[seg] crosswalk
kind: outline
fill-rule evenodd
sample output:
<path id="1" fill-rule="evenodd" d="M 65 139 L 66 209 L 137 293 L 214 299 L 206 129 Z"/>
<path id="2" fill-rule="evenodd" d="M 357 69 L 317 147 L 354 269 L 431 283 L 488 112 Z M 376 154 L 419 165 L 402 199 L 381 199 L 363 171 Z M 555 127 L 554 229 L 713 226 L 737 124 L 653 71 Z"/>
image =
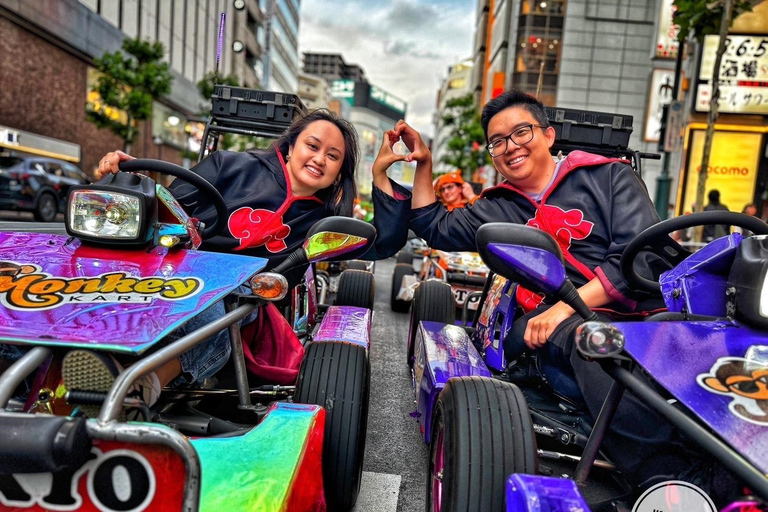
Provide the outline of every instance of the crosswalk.
<path id="1" fill-rule="evenodd" d="M 396 512 L 401 480 L 402 476 L 382 473 L 363 472 L 362 476 L 361 489 L 354 512 Z"/>

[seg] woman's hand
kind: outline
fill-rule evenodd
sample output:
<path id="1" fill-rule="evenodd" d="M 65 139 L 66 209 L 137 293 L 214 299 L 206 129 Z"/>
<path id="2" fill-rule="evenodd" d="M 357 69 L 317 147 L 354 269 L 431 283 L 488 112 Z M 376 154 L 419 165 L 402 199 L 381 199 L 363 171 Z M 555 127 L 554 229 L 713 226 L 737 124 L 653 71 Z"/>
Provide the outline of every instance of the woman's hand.
<path id="1" fill-rule="evenodd" d="M 543 313 L 530 319 L 527 324 L 523 338 L 525 343 L 530 349 L 542 348 L 557 327 L 565 320 L 574 314 L 575 312 L 571 307 L 560 301 Z"/>
<path id="2" fill-rule="evenodd" d="M 477 197 L 470 183 L 464 182 L 461 187 L 463 196 L 467 201 L 471 202 Z"/>
<path id="3" fill-rule="evenodd" d="M 96 180 L 100 179 L 110 173 L 117 173 L 119 170 L 119 162 L 132 160 L 136 158 L 118 150 L 117 151 L 111 152 L 106 155 L 100 160 L 98 168 L 95 173 Z"/>
<path id="4" fill-rule="evenodd" d="M 408 149 L 411 153 L 406 157 L 405 161 L 410 162 L 414 161 L 418 163 L 429 161 L 431 164 L 431 152 L 420 136 L 419 132 L 414 129 L 404 121 L 400 119 L 395 126 L 394 132 L 402 139 Z"/>
<path id="5" fill-rule="evenodd" d="M 380 150 L 372 166 L 372 172 L 374 177 L 386 177 L 386 172 L 393 163 L 406 160 L 407 155 L 402 155 L 395 153 L 394 146 L 401 138 L 392 130 L 387 130 L 384 134 Z"/>

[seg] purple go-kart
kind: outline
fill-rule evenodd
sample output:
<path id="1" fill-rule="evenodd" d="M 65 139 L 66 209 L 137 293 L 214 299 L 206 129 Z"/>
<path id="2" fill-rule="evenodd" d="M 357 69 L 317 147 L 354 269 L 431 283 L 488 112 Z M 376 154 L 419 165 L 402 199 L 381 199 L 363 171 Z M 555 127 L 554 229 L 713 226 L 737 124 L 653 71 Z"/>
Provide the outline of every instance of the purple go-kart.
<path id="1" fill-rule="evenodd" d="M 758 219 L 730 212 L 706 212 L 664 221 L 644 231 L 630 243 L 621 259 L 622 274 L 637 288 L 650 291 L 661 289 L 668 310 L 637 322 L 603 323 L 581 300 L 566 275 L 560 248 L 548 234 L 525 226 L 497 223 L 484 225 L 477 232 L 478 250 L 491 271 L 472 330 L 456 326 L 439 305 L 453 300 L 449 285 L 432 280 L 421 284 L 415 293 L 422 306 L 413 308 L 408 345 L 420 429 L 430 447 L 426 511 L 546 511 L 630 510 L 638 494 L 599 450 L 622 394 L 628 390 L 671 422 L 704 452 L 720 462 L 745 489 L 744 497 L 721 510 L 765 510 L 768 497 L 768 257 L 768 225 Z M 566 302 L 588 321 L 577 333 L 575 346 L 581 356 L 597 362 L 615 381 L 597 418 L 590 417 L 583 406 L 562 397 L 540 377 L 515 386 L 506 372 L 502 343 L 516 316 L 515 284 Z M 757 234 L 747 239 L 736 233 L 716 240 L 692 255 L 667 235 L 677 230 L 705 224 L 738 225 Z M 649 249 L 674 267 L 655 282 L 640 277 L 632 266 L 638 254 Z M 639 365 L 656 383 L 652 386 L 636 377 L 630 370 Z M 539 463 L 556 469 L 543 475 Z"/>

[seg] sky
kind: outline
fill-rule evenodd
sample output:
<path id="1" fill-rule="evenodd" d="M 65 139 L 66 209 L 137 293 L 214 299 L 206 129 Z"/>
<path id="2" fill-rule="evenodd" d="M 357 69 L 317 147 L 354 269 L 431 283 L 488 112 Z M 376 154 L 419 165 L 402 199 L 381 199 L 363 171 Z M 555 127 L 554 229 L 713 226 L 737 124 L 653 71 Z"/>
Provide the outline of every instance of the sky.
<path id="1" fill-rule="evenodd" d="M 438 90 L 451 65 L 471 56 L 472 41 L 474 34 L 476 0 L 302 0 L 299 39 L 299 52 L 340 53 L 347 64 L 356 64 L 362 67 L 369 82 L 408 102 L 406 121 L 422 133 L 430 137 L 434 134 L 433 118 Z"/>

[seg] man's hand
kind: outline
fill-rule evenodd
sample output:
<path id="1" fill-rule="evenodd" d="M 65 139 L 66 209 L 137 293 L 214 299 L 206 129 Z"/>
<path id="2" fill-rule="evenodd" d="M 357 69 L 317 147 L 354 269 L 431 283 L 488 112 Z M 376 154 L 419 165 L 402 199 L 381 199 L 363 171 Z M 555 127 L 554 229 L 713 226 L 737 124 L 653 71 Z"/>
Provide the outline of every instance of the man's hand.
<path id="1" fill-rule="evenodd" d="M 408 149 L 411 153 L 404 160 L 410 162 L 414 161 L 418 163 L 422 162 L 431 161 L 431 153 L 429 149 L 422 139 L 419 133 L 404 121 L 400 120 L 396 123 L 394 131 L 403 141 Z"/>
<path id="2" fill-rule="evenodd" d="M 95 173 L 96 180 L 100 179 L 110 173 L 117 173 L 119 170 L 119 163 L 121 162 L 136 159 L 122 151 L 116 150 L 118 151 L 111 152 L 106 155 L 100 160 L 98 168 Z"/>
<path id="3" fill-rule="evenodd" d="M 542 314 L 534 317 L 529 320 L 523 337 L 526 345 L 531 349 L 542 348 L 556 328 L 565 320 L 574 314 L 575 312 L 571 307 L 560 301 Z"/>
<path id="4" fill-rule="evenodd" d="M 407 159 L 407 155 L 396 154 L 394 150 L 394 145 L 400 140 L 400 136 L 393 130 L 387 130 L 384 134 L 381 146 L 378 154 L 372 166 L 372 172 L 374 177 L 381 176 L 386 176 L 387 169 L 394 163 L 400 161 L 404 161 Z"/>

